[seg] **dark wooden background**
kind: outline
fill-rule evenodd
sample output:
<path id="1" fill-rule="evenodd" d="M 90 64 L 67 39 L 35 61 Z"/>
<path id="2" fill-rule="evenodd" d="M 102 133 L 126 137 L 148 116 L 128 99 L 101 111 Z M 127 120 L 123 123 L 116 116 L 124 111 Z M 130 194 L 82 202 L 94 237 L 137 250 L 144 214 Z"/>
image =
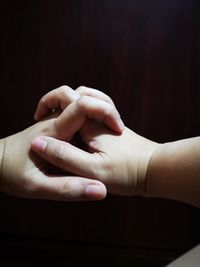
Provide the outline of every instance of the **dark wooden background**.
<path id="1" fill-rule="evenodd" d="M 84 85 L 100 89 L 113 98 L 127 126 L 138 133 L 158 142 L 172 141 L 178 139 L 200 135 L 200 2 L 193 0 L 67 0 L 16 1 L 11 0 L 1 2 L 1 48 L 0 73 L 1 89 L 0 100 L 1 112 L 0 117 L 1 127 L 0 136 L 4 137 L 24 129 L 33 123 L 33 114 L 38 100 L 45 93 L 61 85 L 66 84 L 74 88 L 80 85 Z M 48 259 L 62 250 L 68 259 L 79 261 L 93 259 L 97 266 L 103 262 L 115 262 L 115 266 L 139 266 L 161 266 L 183 251 L 189 249 L 199 242 L 199 210 L 189 206 L 172 201 L 157 199 L 145 199 L 137 197 L 127 198 L 109 196 L 105 201 L 94 203 L 63 203 L 47 201 L 24 200 L 0 195 L 0 228 L 1 252 L 17 251 L 16 256 L 45 254 Z"/>

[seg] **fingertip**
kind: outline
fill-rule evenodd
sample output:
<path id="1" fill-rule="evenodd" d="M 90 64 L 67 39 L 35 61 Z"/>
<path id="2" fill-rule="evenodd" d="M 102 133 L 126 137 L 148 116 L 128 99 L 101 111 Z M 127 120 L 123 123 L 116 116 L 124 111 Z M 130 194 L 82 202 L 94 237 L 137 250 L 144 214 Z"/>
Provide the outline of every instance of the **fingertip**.
<path id="1" fill-rule="evenodd" d="M 122 120 L 121 122 L 121 132 L 122 134 L 125 129 L 125 126 Z"/>
<path id="2" fill-rule="evenodd" d="M 34 115 L 34 120 L 37 121 L 39 120 L 38 115 L 36 112 Z"/>
<path id="3" fill-rule="evenodd" d="M 47 142 L 44 138 L 38 137 L 34 139 L 31 144 L 31 148 L 35 151 L 37 152 L 41 152 L 44 151 L 47 145 Z"/>
<path id="4" fill-rule="evenodd" d="M 121 117 L 118 122 L 118 125 L 119 133 L 123 133 L 123 132 L 125 128 L 125 126 L 122 120 L 121 121 Z"/>
<path id="5" fill-rule="evenodd" d="M 39 121 L 45 116 L 45 112 L 38 106 L 36 110 L 34 115 L 34 119 L 37 121 Z M 48 114 L 47 111 L 46 114 Z"/>
<path id="6" fill-rule="evenodd" d="M 105 185 L 101 183 L 97 183 L 99 184 L 91 184 L 87 185 L 85 189 L 85 193 L 86 197 L 92 200 L 101 200 L 105 198 L 107 194 L 107 191 Z"/>
<path id="7" fill-rule="evenodd" d="M 112 121 L 107 121 L 105 122 L 108 128 L 110 128 L 114 131 L 119 134 L 122 134 L 125 128 L 125 126 L 123 122 L 120 118 L 116 118 L 118 119 L 114 119 L 114 121 L 110 122 Z"/>

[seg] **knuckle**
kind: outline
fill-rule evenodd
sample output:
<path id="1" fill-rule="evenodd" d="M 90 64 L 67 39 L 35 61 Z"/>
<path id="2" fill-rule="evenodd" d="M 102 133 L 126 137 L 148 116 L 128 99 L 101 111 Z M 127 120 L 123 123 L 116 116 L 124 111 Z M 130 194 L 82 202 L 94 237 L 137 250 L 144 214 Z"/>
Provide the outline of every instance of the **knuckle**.
<path id="1" fill-rule="evenodd" d="M 39 184 L 38 185 L 37 181 L 28 179 L 29 182 L 27 182 L 24 184 L 25 192 L 27 193 L 25 193 L 27 197 L 31 198 L 38 197 L 41 195 L 41 188 Z"/>
<path id="2" fill-rule="evenodd" d="M 66 85 L 62 85 L 56 90 L 65 90 L 70 88 L 70 87 Z"/>
<path id="3" fill-rule="evenodd" d="M 102 181 L 103 182 L 105 181 L 107 177 L 112 177 L 113 167 L 114 166 L 113 162 L 110 157 L 103 153 L 99 153 L 98 156 L 100 156 L 99 160 L 98 161 L 98 167 L 95 169 L 99 170 L 98 177 L 98 179 Z"/>
<path id="4" fill-rule="evenodd" d="M 42 105 L 46 104 L 47 98 L 48 98 L 48 94 L 44 95 L 40 100 L 40 105 Z"/>
<path id="5" fill-rule="evenodd" d="M 70 87 L 65 85 L 63 86 L 62 86 L 58 89 L 57 93 L 59 98 L 61 102 L 62 109 L 66 108 L 66 106 L 67 106 L 72 102 L 78 99 L 79 98 L 79 94 L 74 90 Z"/>
<path id="6" fill-rule="evenodd" d="M 115 111 L 114 108 L 110 105 L 106 103 L 104 110 L 103 108 L 102 110 L 105 116 L 106 117 L 110 117 L 113 113 L 114 115 Z"/>
<path id="7" fill-rule="evenodd" d="M 64 160 L 66 156 L 66 148 L 62 145 L 60 144 L 58 145 L 52 149 L 51 154 L 53 155 L 53 159 L 55 163 L 55 164 L 62 163 Z"/>
<path id="8" fill-rule="evenodd" d="M 77 108 L 82 110 L 85 109 L 85 108 L 88 104 L 89 100 L 88 96 L 80 96 L 78 100 L 76 102 Z"/>
<path id="9" fill-rule="evenodd" d="M 60 194 L 63 200 L 64 199 L 69 200 L 71 197 L 71 190 L 70 183 L 68 183 L 64 182 L 62 186 L 61 185 Z"/>
<path id="10" fill-rule="evenodd" d="M 88 90 L 88 88 L 84 86 L 80 86 L 75 90 L 79 93 L 83 93 L 82 94 L 87 92 Z"/>
<path id="11" fill-rule="evenodd" d="M 90 165 L 90 178 L 96 179 L 101 181 L 104 180 L 105 174 L 105 169 L 103 168 L 104 166 L 104 158 L 102 157 L 99 158 L 99 154 L 94 152 L 93 154 L 90 154 L 89 162 L 91 162 L 94 164 Z"/>
<path id="12" fill-rule="evenodd" d="M 114 104 L 110 96 L 106 95 L 104 96 L 108 99 L 106 100 L 113 105 Z"/>
<path id="13" fill-rule="evenodd" d="M 66 144 L 64 142 L 57 140 L 50 140 L 47 145 L 44 152 L 44 156 L 47 160 L 56 165 L 58 166 L 56 167 L 60 167 L 64 165 L 64 162 L 67 156 L 67 151 Z"/>
<path id="14" fill-rule="evenodd" d="M 63 85 L 57 89 L 57 92 L 62 95 L 67 93 L 71 91 L 72 90 L 69 86 L 65 85 Z"/>

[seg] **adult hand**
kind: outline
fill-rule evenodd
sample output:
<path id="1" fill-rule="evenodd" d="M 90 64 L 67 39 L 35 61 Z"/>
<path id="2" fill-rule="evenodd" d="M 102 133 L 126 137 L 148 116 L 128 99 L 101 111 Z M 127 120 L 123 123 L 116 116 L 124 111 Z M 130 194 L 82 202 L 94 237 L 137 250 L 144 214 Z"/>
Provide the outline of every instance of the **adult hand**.
<path id="1" fill-rule="evenodd" d="M 127 128 L 123 131 L 122 135 L 118 135 L 90 120 L 85 125 L 80 131 L 80 135 L 88 146 L 88 151 L 83 153 L 73 147 L 70 152 L 66 149 L 68 145 L 53 138 L 43 138 L 44 146 L 40 147 L 34 141 L 32 147 L 40 156 L 64 170 L 69 170 L 79 175 L 93 178 L 104 182 L 107 187 L 109 192 L 122 195 L 128 195 L 139 194 L 151 197 L 158 197 L 176 200 L 194 205 L 200 208 L 200 179 L 199 175 L 200 171 L 200 137 L 196 137 L 163 144 L 158 144 L 142 137 L 136 134 Z M 70 98 L 67 93 L 64 98 L 60 98 L 58 90 L 50 93 L 51 98 L 47 95 L 45 101 L 47 104 L 57 99 L 60 107 L 64 103 L 65 108 L 67 102 Z M 81 93 L 91 94 L 97 91 L 82 87 Z M 60 149 L 63 153 L 59 153 Z M 101 97 L 106 97 L 101 94 Z M 74 101 L 72 97 L 71 101 Z"/>
<path id="2" fill-rule="evenodd" d="M 119 131 L 119 116 L 115 109 L 110 107 L 110 105 L 105 105 L 103 101 L 89 96 L 86 101 L 80 98 L 76 102 L 72 102 L 64 112 L 58 117 L 53 113 L 48 119 L 44 120 L 21 132 L 1 140 L 0 145 L 1 170 L 0 185 L 0 190 L 6 193 L 27 198 L 39 198 L 59 200 L 96 200 L 104 198 L 106 194 L 105 186 L 101 182 L 77 176 L 72 176 L 64 174 L 56 175 L 50 172 L 49 168 L 49 164 L 38 157 L 30 150 L 31 142 L 35 137 L 43 135 L 70 142 L 74 135 L 85 123 L 87 117 L 94 117 L 99 121 L 104 121 L 107 126 Z M 80 154 L 84 155 L 84 151 L 74 147 L 70 143 L 65 143 L 65 148 L 68 152 L 76 150 Z M 39 145 L 42 149 L 42 143 L 37 141 L 37 148 Z M 57 154 L 65 154 L 64 149 Z"/>
<path id="3" fill-rule="evenodd" d="M 81 131 L 81 137 L 88 146 L 88 151 L 82 151 L 79 149 L 70 145 L 69 143 L 45 136 L 35 139 L 32 144 L 32 149 L 41 157 L 52 164 L 67 172 L 71 172 L 79 176 L 101 181 L 105 184 L 109 192 L 113 194 L 126 195 L 145 194 L 145 182 L 147 170 L 151 156 L 158 145 L 158 144 L 142 137 L 127 128 L 123 132 L 121 135 L 115 134 L 102 126 L 94 125 L 93 122 L 90 126 Z M 41 146 L 37 146 L 40 141 L 43 145 Z"/>
<path id="4" fill-rule="evenodd" d="M 56 139 L 43 136 L 34 140 L 32 144 L 32 149 L 42 158 L 65 171 L 69 171 L 80 176 L 99 180 L 105 184 L 109 192 L 114 194 L 125 195 L 145 194 L 145 183 L 146 175 L 150 159 L 154 151 L 159 145 L 156 143 L 142 137 L 127 128 L 123 132 L 121 135 L 115 133 L 92 120 L 89 120 L 85 126 L 81 128 L 80 133 L 82 139 L 88 147 L 88 151 L 81 151 L 75 147 L 71 147 L 70 144 Z M 37 119 L 39 113 L 42 118 L 42 114 L 47 114 L 50 109 L 55 109 L 59 107 L 67 110 L 66 106 L 72 101 L 77 101 L 78 97 L 73 97 L 71 91 L 62 89 L 61 91 L 57 90 L 51 92 L 42 98 L 39 104 L 36 114 Z M 110 99 L 101 94 L 97 91 L 92 89 L 81 87 L 77 91 L 83 95 L 84 94 L 91 95 L 95 93 L 105 101 L 105 99 L 110 103 Z M 41 146 L 37 146 L 40 142 L 44 144 Z"/>

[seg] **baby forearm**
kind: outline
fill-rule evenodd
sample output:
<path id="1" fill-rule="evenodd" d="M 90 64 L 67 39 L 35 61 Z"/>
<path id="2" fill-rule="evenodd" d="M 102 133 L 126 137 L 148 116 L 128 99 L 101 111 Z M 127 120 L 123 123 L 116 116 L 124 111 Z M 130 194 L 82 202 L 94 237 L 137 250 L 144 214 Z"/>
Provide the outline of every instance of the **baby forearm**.
<path id="1" fill-rule="evenodd" d="M 151 159 L 147 175 L 146 186 L 146 192 L 147 196 L 167 198 L 176 200 L 194 205 L 200 207 L 200 137 L 193 138 L 167 143 L 160 146 L 154 153 Z"/>

